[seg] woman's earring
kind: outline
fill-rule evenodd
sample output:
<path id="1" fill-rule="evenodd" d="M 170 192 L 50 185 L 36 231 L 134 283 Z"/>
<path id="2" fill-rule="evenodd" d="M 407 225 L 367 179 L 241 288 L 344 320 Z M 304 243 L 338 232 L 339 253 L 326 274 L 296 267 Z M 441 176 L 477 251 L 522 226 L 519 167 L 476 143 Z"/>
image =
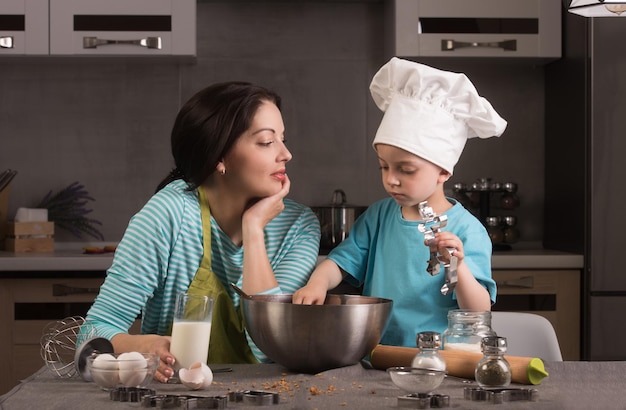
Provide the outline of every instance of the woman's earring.
<path id="1" fill-rule="evenodd" d="M 225 168 L 224 168 L 220 170 L 220 174 L 223 175 L 225 175 Z"/>

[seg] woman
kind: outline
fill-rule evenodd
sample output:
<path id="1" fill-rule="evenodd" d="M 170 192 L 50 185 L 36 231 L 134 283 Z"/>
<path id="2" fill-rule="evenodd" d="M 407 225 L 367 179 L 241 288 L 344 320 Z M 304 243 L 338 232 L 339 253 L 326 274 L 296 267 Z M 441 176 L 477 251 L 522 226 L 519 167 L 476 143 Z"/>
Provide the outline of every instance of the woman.
<path id="1" fill-rule="evenodd" d="M 202 293 L 214 298 L 213 319 L 208 362 L 213 363 L 255 362 L 267 360 L 245 333 L 239 308 L 239 298 L 228 285 L 235 282 L 248 294 L 292 293 L 305 284 L 316 263 L 320 236 L 319 222 L 310 209 L 287 198 L 290 186 L 285 164 L 293 158 L 286 147 L 279 96 L 263 88 L 246 83 L 230 82 L 209 86 L 192 97 L 178 113 L 171 135 L 171 142 L 175 168 L 159 186 L 157 192 L 131 220 L 116 253 L 105 282 L 87 316 L 99 336 L 110 339 L 116 352 L 136 351 L 157 353 L 161 361 L 154 378 L 165 383 L 174 373 L 172 367 L 176 359 L 169 351 L 171 328 L 176 295 L 181 292 Z M 141 335 L 128 335 L 128 329 L 140 313 L 142 317 Z"/>

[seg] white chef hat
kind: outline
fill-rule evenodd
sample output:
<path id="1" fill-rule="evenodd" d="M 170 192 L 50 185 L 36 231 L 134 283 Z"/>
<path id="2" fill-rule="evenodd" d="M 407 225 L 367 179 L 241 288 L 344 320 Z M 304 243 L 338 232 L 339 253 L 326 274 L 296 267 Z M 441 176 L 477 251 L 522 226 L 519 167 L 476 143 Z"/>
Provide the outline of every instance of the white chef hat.
<path id="1" fill-rule="evenodd" d="M 500 136 L 505 130 L 507 122 L 501 118 L 486 99 L 480 96 L 470 80 L 463 74 L 444 71 L 421 64 L 394 57 L 375 74 L 370 86 L 372 97 L 379 108 L 385 113 L 372 144 L 388 144 L 403 149 L 431 162 L 452 173 L 468 138 Z"/>

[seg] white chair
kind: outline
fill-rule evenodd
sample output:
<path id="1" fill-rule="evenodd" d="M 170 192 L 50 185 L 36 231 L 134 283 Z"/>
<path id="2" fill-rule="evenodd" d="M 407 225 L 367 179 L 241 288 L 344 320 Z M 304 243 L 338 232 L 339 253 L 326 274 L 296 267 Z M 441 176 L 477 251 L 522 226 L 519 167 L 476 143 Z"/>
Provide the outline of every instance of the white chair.
<path id="1" fill-rule="evenodd" d="M 492 311 L 492 329 L 500 336 L 507 337 L 507 351 L 505 355 L 515 356 L 536 357 L 546 361 L 563 361 L 558 339 L 551 322 L 542 316 L 535 314 L 519 312 L 508 312 Z"/>

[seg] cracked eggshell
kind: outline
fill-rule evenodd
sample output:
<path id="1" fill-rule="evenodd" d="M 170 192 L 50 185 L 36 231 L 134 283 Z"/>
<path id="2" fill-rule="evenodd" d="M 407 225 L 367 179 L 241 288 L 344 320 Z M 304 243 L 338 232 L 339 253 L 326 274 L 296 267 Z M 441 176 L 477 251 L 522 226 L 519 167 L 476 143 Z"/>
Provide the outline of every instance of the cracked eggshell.
<path id="1" fill-rule="evenodd" d="M 213 381 L 213 374 L 209 366 L 201 362 L 196 362 L 187 369 L 183 368 L 179 369 L 179 377 L 182 384 L 193 390 L 208 389 Z"/>
<path id="2" fill-rule="evenodd" d="M 123 353 L 118 356 L 119 377 L 120 383 L 127 387 L 133 387 L 141 385 L 146 377 L 147 373 L 147 366 L 148 364 L 146 358 L 141 353 L 135 352 L 129 352 L 127 353 Z"/>
<path id="3" fill-rule="evenodd" d="M 112 355 L 106 353 L 97 355 L 93 360 L 92 364 L 91 375 L 95 383 L 104 388 L 113 388 L 119 383 L 118 364 L 117 359 Z"/>

